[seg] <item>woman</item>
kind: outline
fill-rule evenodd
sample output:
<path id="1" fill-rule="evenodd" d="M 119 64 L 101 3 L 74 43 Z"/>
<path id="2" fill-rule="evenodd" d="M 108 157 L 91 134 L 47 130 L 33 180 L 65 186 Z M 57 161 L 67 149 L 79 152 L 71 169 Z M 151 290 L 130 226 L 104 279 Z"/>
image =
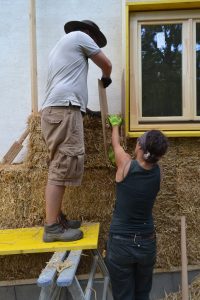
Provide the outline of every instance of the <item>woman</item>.
<path id="1" fill-rule="evenodd" d="M 153 269 L 156 258 L 156 239 L 152 211 L 156 196 L 159 191 L 161 178 L 158 162 L 162 156 L 166 153 L 168 146 L 167 138 L 159 130 L 152 130 L 145 133 L 137 140 L 135 151 L 136 160 L 132 160 L 131 156 L 123 150 L 120 144 L 119 129 L 121 122 L 121 118 L 111 115 L 109 119 L 112 126 L 112 144 L 115 156 L 115 160 L 117 168 L 116 175 L 116 203 L 110 227 L 110 233 L 107 247 L 106 262 L 110 275 L 114 300 L 149 300 L 149 295 L 152 285 L 152 279 Z"/>

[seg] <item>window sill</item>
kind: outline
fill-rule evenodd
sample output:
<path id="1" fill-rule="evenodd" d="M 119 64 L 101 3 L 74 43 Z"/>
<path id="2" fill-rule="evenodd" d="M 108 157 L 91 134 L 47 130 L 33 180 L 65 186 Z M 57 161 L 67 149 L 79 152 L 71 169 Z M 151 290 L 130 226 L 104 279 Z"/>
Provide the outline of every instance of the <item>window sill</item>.
<path id="1" fill-rule="evenodd" d="M 168 137 L 200 137 L 200 131 L 167 131 L 163 130 L 162 132 Z M 132 138 L 136 138 L 140 136 L 145 132 L 143 131 L 131 131 L 130 133 L 130 130 L 127 134 L 127 137 Z"/>

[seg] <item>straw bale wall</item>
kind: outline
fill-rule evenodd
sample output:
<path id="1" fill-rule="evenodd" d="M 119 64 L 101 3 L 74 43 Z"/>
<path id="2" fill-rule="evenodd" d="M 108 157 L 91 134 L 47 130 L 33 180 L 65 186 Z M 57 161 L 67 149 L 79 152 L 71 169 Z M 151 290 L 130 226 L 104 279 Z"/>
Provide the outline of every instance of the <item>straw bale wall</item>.
<path id="1" fill-rule="evenodd" d="M 199 225 L 200 215 L 200 203 L 199 199 L 200 183 L 200 138 L 171 138 L 169 151 L 161 163 L 163 171 L 163 182 L 154 209 L 154 215 L 157 232 L 158 250 L 157 267 L 168 269 L 181 264 L 180 251 L 180 216 L 185 214 L 187 225 L 187 238 L 188 260 L 190 265 L 200 264 L 200 229 Z M 29 117 L 28 124 L 30 131 L 28 153 L 25 161 L 22 165 L 0 166 L 0 193 L 1 209 L 0 228 L 12 228 L 42 225 L 45 216 L 44 205 L 44 191 L 47 178 L 47 164 L 48 160 L 47 150 L 41 136 L 40 121 L 40 115 L 35 115 Z M 101 223 L 100 229 L 99 248 L 103 250 L 106 242 L 115 199 L 115 168 L 105 160 L 101 120 L 97 118 L 86 116 L 84 120 L 86 153 L 85 164 L 85 171 L 82 185 L 78 187 L 71 187 L 66 190 L 63 205 L 63 209 L 69 218 L 80 218 L 84 221 L 96 221 Z M 51 254 L 44 254 L 20 255 L 5 257 L 0 257 L 1 261 L 0 280 L 37 277 Z M 130 154 L 134 154 L 135 139 L 129 139 L 127 143 L 127 149 Z M 107 131 L 108 142 L 110 142 L 110 130 Z"/>

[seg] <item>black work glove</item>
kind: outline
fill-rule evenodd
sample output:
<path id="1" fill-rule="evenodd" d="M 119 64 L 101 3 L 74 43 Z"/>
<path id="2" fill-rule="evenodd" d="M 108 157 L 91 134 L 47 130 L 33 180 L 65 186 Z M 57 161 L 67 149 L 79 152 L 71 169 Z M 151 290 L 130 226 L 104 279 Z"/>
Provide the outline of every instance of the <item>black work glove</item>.
<path id="1" fill-rule="evenodd" d="M 102 77 L 101 80 L 103 84 L 103 87 L 106 88 L 112 83 L 112 82 L 111 78 L 107 77 Z"/>

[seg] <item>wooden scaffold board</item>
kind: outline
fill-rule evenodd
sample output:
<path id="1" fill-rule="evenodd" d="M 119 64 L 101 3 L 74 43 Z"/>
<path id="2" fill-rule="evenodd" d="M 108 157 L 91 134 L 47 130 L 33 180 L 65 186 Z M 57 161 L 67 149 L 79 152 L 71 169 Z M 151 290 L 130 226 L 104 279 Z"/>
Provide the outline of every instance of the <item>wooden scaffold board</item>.
<path id="1" fill-rule="evenodd" d="M 80 229 L 82 230 L 84 235 L 83 239 L 77 241 L 69 242 L 58 242 L 44 243 L 42 239 L 43 231 L 43 227 L 20 228 L 16 229 L 8 229 L 0 230 L 0 255 L 22 254 L 31 253 L 39 253 L 61 251 L 76 250 L 97 249 L 98 247 L 99 223 L 84 223 Z"/>

